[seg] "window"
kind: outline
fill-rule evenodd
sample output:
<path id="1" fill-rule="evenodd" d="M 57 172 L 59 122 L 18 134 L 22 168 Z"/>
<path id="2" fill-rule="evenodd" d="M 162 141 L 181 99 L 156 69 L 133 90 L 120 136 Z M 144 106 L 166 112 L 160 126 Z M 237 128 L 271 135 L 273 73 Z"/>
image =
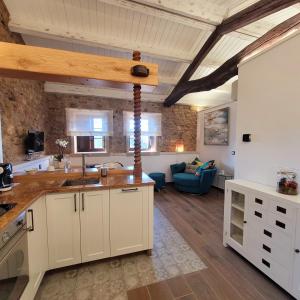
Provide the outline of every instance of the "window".
<path id="1" fill-rule="evenodd" d="M 142 113 L 141 122 L 141 148 L 142 152 L 157 152 L 157 136 L 161 136 L 161 114 L 157 113 Z M 134 152 L 134 118 L 132 112 L 123 112 L 124 134 L 127 138 L 127 147 L 129 152 Z"/>
<path id="2" fill-rule="evenodd" d="M 66 108 L 67 128 L 67 136 L 74 136 L 74 153 L 96 153 L 107 152 L 107 137 L 112 135 L 112 111 L 84 110 L 80 109 Z"/>
<path id="3" fill-rule="evenodd" d="M 156 150 L 156 137 L 142 136 L 141 137 L 141 150 L 144 152 L 155 152 Z M 129 147 L 129 151 L 134 151 L 134 136 L 129 136 L 128 141 Z"/>
<path id="4" fill-rule="evenodd" d="M 105 137 L 101 136 L 76 136 L 78 137 L 74 137 L 75 151 L 75 153 L 89 153 L 102 152 L 106 152 L 106 141 Z"/>

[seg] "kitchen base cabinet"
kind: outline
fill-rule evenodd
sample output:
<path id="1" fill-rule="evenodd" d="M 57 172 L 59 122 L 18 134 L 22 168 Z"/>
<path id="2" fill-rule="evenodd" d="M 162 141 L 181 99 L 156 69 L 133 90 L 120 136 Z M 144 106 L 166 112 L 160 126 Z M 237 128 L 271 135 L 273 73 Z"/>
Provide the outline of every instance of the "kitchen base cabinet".
<path id="1" fill-rule="evenodd" d="M 234 180 L 230 181 L 226 181 L 224 214 L 224 246 L 230 246 L 247 259 L 260 270 L 297 299 L 300 299 L 300 196 L 290 196 L 277 193 L 274 188 L 243 180 Z"/>
<path id="2" fill-rule="evenodd" d="M 110 230 L 111 252 L 111 256 L 114 256 L 141 251 L 143 250 L 152 249 L 152 239 L 153 231 L 152 233 L 153 215 L 153 198 L 151 198 L 151 190 L 153 196 L 153 187 L 137 187 L 135 188 L 111 189 L 110 192 Z"/>
<path id="3" fill-rule="evenodd" d="M 109 224 L 109 190 L 105 190 L 101 191 L 94 191 L 84 192 L 80 193 L 80 213 L 81 235 L 81 248 L 82 262 L 86 262 L 95 260 L 105 258 L 110 256 Z"/>
<path id="4" fill-rule="evenodd" d="M 21 300 L 30 300 L 34 299 L 34 297 L 43 278 L 45 272 L 48 268 L 48 250 L 47 239 L 46 208 L 45 197 L 43 196 L 34 203 L 27 211 L 28 237 L 28 252 L 29 274 L 29 282 L 27 285 L 25 290 L 22 295 Z"/>
<path id="5" fill-rule="evenodd" d="M 47 219 L 48 235 L 49 269 L 52 269 L 76 264 L 81 262 L 80 237 L 79 201 L 79 197 L 78 193 L 60 193 L 58 194 L 51 194 L 46 196 Z"/>

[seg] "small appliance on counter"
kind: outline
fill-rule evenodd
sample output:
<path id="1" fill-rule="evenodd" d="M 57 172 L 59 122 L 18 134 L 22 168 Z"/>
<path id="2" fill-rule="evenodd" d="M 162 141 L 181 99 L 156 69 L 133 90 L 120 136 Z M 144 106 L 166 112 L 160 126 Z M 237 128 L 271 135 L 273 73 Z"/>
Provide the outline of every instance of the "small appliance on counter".
<path id="1" fill-rule="evenodd" d="M 12 168 L 12 164 L 8 163 L 0 163 L 0 192 L 11 190 L 13 185 L 13 177 Z"/>

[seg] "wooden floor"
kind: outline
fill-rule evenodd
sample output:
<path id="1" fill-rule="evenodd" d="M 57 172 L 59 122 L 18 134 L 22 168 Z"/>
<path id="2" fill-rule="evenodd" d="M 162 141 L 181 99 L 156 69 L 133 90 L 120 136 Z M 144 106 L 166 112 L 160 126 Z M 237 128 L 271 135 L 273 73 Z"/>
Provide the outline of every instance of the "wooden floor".
<path id="1" fill-rule="evenodd" d="M 159 193 L 155 193 L 155 204 L 169 220 L 209 268 L 204 270 L 140 288 L 128 292 L 128 296 L 129 300 L 164 300 L 179 299 L 183 300 L 204 299 L 226 299 L 230 300 L 241 299 L 268 299 L 272 300 L 293 299 L 293 298 L 230 248 L 225 248 L 222 243 L 223 219 L 223 192 L 214 189 L 208 194 L 204 196 L 200 196 L 182 193 L 177 192 L 171 185 Z"/>

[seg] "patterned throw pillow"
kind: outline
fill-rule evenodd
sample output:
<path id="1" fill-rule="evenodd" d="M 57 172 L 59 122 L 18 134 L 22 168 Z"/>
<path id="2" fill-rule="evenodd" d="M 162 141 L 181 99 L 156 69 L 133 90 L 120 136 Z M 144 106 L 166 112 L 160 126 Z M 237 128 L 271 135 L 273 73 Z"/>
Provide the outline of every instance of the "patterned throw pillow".
<path id="1" fill-rule="evenodd" d="M 197 168 L 196 171 L 195 175 L 197 176 L 201 176 L 200 175 L 203 170 L 211 169 L 215 167 L 214 160 L 209 160 L 211 161 L 206 162 L 202 165 Z"/>
<path id="2" fill-rule="evenodd" d="M 189 165 L 189 162 L 186 166 L 185 171 L 185 173 L 188 173 L 195 174 L 198 167 L 199 167 L 198 165 L 194 165 L 190 163 Z"/>
<path id="3" fill-rule="evenodd" d="M 196 165 L 200 163 L 201 164 L 203 164 L 197 156 L 191 163 L 192 165 Z"/>

